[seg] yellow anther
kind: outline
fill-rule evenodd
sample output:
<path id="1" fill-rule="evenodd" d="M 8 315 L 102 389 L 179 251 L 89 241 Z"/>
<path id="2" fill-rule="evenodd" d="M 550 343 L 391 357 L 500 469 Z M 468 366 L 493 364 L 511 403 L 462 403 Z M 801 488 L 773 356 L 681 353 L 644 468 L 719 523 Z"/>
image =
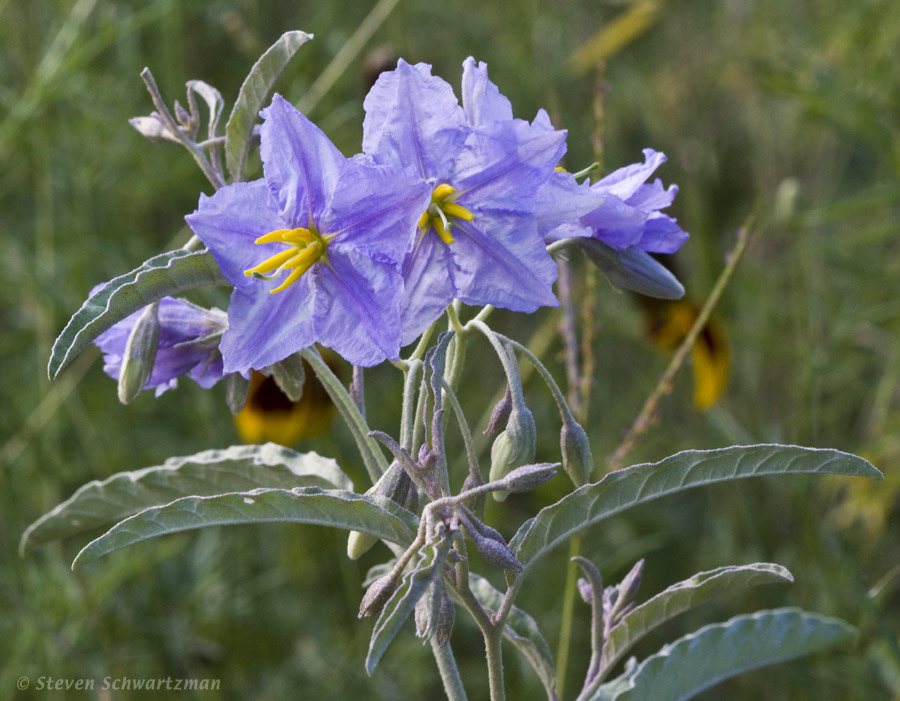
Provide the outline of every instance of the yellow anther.
<path id="1" fill-rule="evenodd" d="M 318 243 L 312 243 L 291 259 L 284 267 L 294 269 L 277 288 L 270 290 L 270 295 L 284 290 L 295 282 L 321 257 L 322 251 Z"/>
<path id="2" fill-rule="evenodd" d="M 310 229 L 301 228 L 276 230 L 263 235 L 255 240 L 256 244 L 280 243 L 287 244 L 289 247 L 274 254 L 254 267 L 244 271 L 245 275 L 272 280 L 286 270 L 291 271 L 279 286 L 269 291 L 273 293 L 282 291 L 298 280 L 318 260 L 324 256 L 328 240 L 333 237 L 323 237 L 311 225 Z"/>
<path id="3" fill-rule="evenodd" d="M 467 221 L 472 221 L 474 218 L 473 214 L 466 208 L 460 205 L 450 202 L 442 203 L 441 207 L 446 215 Z"/>
<path id="4" fill-rule="evenodd" d="M 434 191 L 432 197 L 433 200 L 442 200 L 455 192 L 455 188 L 447 184 L 440 184 Z"/>
<path id="5" fill-rule="evenodd" d="M 568 172 L 564 167 L 558 166 L 553 170 L 556 172 L 561 172 L 565 173 Z"/>
<path id="6" fill-rule="evenodd" d="M 426 210 L 421 216 L 417 224 L 418 229 L 423 230 L 427 229 L 430 224 L 430 213 Z"/>
<path id="7" fill-rule="evenodd" d="M 450 229 L 446 228 L 443 221 L 440 217 L 434 217 L 432 220 L 432 224 L 440 238 L 448 245 L 453 243 L 454 239 L 451 233 Z"/>
<path id="8" fill-rule="evenodd" d="M 250 276 L 262 274 L 270 272 L 279 268 L 297 254 L 297 249 L 292 247 L 272 256 L 253 268 L 244 271 L 245 276 Z"/>

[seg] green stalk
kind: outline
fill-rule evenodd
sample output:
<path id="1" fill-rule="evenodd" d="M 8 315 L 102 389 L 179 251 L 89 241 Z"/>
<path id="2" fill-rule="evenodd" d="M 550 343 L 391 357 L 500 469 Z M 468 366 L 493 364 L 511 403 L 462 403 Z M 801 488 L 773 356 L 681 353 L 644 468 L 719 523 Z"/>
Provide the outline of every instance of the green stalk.
<path id="1" fill-rule="evenodd" d="M 372 483 L 375 484 L 388 467 L 388 463 L 375 442 L 368 434 L 370 430 L 365 420 L 345 387 L 331 370 L 314 347 L 301 350 L 302 357 L 310 364 L 352 433 Z"/>

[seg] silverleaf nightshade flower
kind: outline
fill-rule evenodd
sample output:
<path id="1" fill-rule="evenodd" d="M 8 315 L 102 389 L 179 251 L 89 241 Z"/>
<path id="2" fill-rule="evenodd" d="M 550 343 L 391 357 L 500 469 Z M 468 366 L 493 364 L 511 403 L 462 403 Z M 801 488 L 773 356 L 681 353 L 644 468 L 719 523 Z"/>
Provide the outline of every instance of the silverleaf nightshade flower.
<path id="1" fill-rule="evenodd" d="M 665 155 L 648 148 L 643 150 L 645 162 L 620 168 L 593 184 L 585 182 L 579 184 L 571 174 L 558 171 L 553 174 L 537 197 L 536 214 L 542 234 L 547 243 L 565 238 L 586 237 L 594 238 L 617 250 L 633 248 L 650 253 L 675 253 L 688 238 L 688 234 L 679 227 L 675 219 L 659 211 L 671 205 L 678 190 L 676 184 L 665 189 L 659 179 L 651 183 L 645 182 L 666 159 Z"/>
<path id="2" fill-rule="evenodd" d="M 365 100 L 363 149 L 367 157 L 378 164 L 398 163 L 412 168 L 431 191 L 431 201 L 420 211 L 401 270 L 405 286 L 401 313 L 404 345 L 414 340 L 455 299 L 471 305 L 491 305 L 529 313 L 541 306 L 559 305 L 551 289 L 556 277 L 556 265 L 547 253 L 532 212 L 537 191 L 545 183 L 565 149 L 565 132 L 554 130 L 543 110 L 532 123 L 513 118 L 510 103 L 488 79 L 486 66 L 468 58 L 463 65 L 461 107 L 450 85 L 432 74 L 430 66 L 399 61 L 396 70 L 382 73 Z"/>
<path id="3" fill-rule="evenodd" d="M 344 157 L 319 129 L 277 94 L 270 107 L 262 111 L 261 144 L 264 178 L 250 183 L 236 183 L 220 189 L 212 197 L 202 197 L 197 210 L 186 218 L 196 235 L 207 245 L 227 280 L 235 286 L 228 309 L 229 327 L 220 344 L 226 371 L 249 375 L 251 368 L 264 368 L 316 342 L 331 348 L 355 365 L 369 366 L 398 357 L 400 345 L 399 315 L 402 284 L 399 266 L 409 246 L 408 235 L 428 205 L 430 190 L 426 184 L 399 165 L 378 165 Z"/>
<path id="4" fill-rule="evenodd" d="M 152 371 L 143 389 L 154 389 L 157 397 L 176 386 L 178 377 L 186 375 L 203 387 L 209 389 L 223 377 L 223 361 L 218 348 L 221 337 L 227 325 L 226 313 L 216 308 L 206 309 L 181 299 L 165 297 L 160 300 L 157 314 L 159 323 L 159 340 Z M 141 314 L 141 309 L 114 325 L 98 337 L 95 342 L 103 354 L 105 373 L 118 380 L 128 339 Z"/>

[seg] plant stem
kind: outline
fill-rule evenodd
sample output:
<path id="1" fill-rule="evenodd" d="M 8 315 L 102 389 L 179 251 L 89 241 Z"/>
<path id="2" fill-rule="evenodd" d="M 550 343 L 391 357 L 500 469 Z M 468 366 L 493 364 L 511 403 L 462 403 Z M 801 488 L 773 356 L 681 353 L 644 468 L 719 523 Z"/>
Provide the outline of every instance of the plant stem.
<path id="1" fill-rule="evenodd" d="M 502 625 L 484 632 L 484 636 L 489 678 L 490 697 L 491 701 L 505 701 L 505 689 L 503 675 L 502 652 L 501 648 L 502 638 Z"/>
<path id="2" fill-rule="evenodd" d="M 556 666 L 557 670 L 556 689 L 557 695 L 562 699 L 565 689 L 565 671 L 567 667 L 571 641 L 572 623 L 573 619 L 578 568 L 573 558 L 579 556 L 581 541 L 581 535 L 574 535 L 570 541 L 569 556 L 561 617 L 561 626 L 558 645 Z"/>
<path id="3" fill-rule="evenodd" d="M 435 636 L 431 636 L 431 648 L 449 701 L 466 701 L 467 697 L 451 647 L 449 642 L 442 647 L 437 644 Z"/>
<path id="4" fill-rule="evenodd" d="M 321 357 L 314 346 L 301 350 L 301 355 L 311 366 L 350 429 L 373 485 L 388 468 L 388 463 L 375 442 L 369 435 L 369 427 L 347 390 Z"/>

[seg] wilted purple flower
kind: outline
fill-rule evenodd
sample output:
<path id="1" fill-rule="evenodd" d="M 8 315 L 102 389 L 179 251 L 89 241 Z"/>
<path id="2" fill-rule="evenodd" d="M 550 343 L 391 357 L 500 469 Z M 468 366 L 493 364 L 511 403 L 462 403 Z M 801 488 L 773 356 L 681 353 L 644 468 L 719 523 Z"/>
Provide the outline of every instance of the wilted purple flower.
<path id="1" fill-rule="evenodd" d="M 205 309 L 184 300 L 164 296 L 158 306 L 159 336 L 158 348 L 150 377 L 143 388 L 148 389 L 155 388 L 156 397 L 177 385 L 177 378 L 186 374 L 204 388 L 210 388 L 223 377 L 223 361 L 218 348 L 221 337 L 227 325 L 226 313 L 218 309 Z M 104 372 L 118 380 L 128 339 L 143 310 L 139 310 L 108 329 L 94 341 L 104 355 Z"/>
<path id="2" fill-rule="evenodd" d="M 565 132 L 553 130 L 546 113 L 541 110 L 532 124 L 513 118 L 510 103 L 488 79 L 486 66 L 468 58 L 464 63 L 461 107 L 450 85 L 432 74 L 430 66 L 399 61 L 397 69 L 381 75 L 365 99 L 363 150 L 376 164 L 397 163 L 412 167 L 432 193 L 431 202 L 421 209 L 417 229 L 411 229 L 411 242 L 402 268 L 405 287 L 402 309 L 403 344 L 411 342 L 455 299 L 474 305 L 490 304 L 528 313 L 543 305 L 558 306 L 552 289 L 557 267 L 546 251 L 533 215 L 534 198 L 565 150 Z"/>
<path id="3" fill-rule="evenodd" d="M 635 248 L 652 253 L 675 253 L 689 236 L 678 225 L 675 219 L 659 211 L 671 205 L 678 190 L 676 184 L 665 189 L 659 179 L 647 184 L 647 179 L 666 159 L 665 154 L 644 148 L 645 163 L 630 165 L 615 171 L 592 185 L 586 183 L 578 184 L 573 176 L 564 172 L 555 172 L 539 194 L 536 210 L 539 226 L 547 242 L 574 237 L 592 237 L 617 250 Z"/>
<path id="4" fill-rule="evenodd" d="M 248 376 L 251 368 L 264 368 L 316 342 L 332 348 L 354 365 L 370 366 L 399 355 L 400 342 L 399 314 L 402 289 L 399 265 L 408 247 L 408 234 L 429 202 L 427 185 L 399 165 L 377 166 L 345 158 L 320 130 L 277 94 L 270 107 L 262 111 L 261 147 L 265 179 L 226 186 L 210 197 L 202 197 L 197 211 L 186 218 L 195 233 L 208 246 L 225 277 L 235 287 L 228 310 L 229 327 L 220 344 L 226 370 Z"/>

